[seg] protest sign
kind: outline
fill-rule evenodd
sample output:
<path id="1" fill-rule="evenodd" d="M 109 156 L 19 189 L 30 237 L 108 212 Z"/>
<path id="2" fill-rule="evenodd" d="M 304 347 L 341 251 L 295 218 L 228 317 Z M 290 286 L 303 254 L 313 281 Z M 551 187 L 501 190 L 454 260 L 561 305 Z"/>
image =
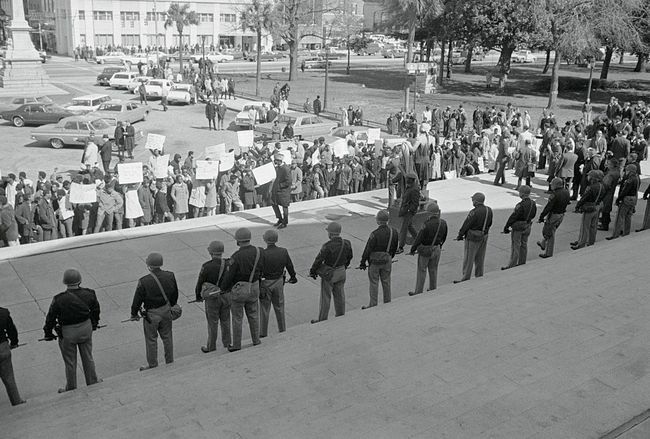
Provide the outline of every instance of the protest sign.
<path id="1" fill-rule="evenodd" d="M 204 160 L 196 161 L 196 179 L 199 180 L 209 179 L 213 179 L 217 177 L 219 173 L 220 162 L 218 160 L 210 161 Z"/>
<path id="2" fill-rule="evenodd" d="M 283 162 L 284 164 L 291 165 L 293 159 L 292 156 L 291 151 L 287 150 L 280 151 L 280 154 L 284 155 L 283 156 Z"/>
<path id="3" fill-rule="evenodd" d="M 344 139 L 338 139 L 331 143 L 330 146 L 334 156 L 341 158 L 348 154 L 349 152 L 347 144 L 347 141 Z"/>
<path id="4" fill-rule="evenodd" d="M 316 152 L 312 155 L 311 160 L 311 165 L 314 166 L 317 164 L 320 164 L 320 156 Z"/>
<path id="5" fill-rule="evenodd" d="M 369 128 L 367 132 L 367 136 L 368 140 L 367 139 L 368 144 L 372 144 L 377 140 L 381 138 L 381 129 L 379 128 Z"/>
<path id="6" fill-rule="evenodd" d="M 238 145 L 242 150 L 246 149 L 247 150 L 254 145 L 254 130 L 244 130 L 242 131 L 238 131 L 237 133 Z"/>
<path id="7" fill-rule="evenodd" d="M 275 169 L 273 163 L 268 163 L 253 169 L 253 174 L 255 178 L 257 185 L 262 185 L 267 183 L 273 180 L 276 176 Z"/>
<path id="8" fill-rule="evenodd" d="M 220 172 L 225 172 L 233 168 L 235 164 L 234 151 L 233 152 L 229 152 L 222 155 L 219 167 Z"/>
<path id="9" fill-rule="evenodd" d="M 445 179 L 450 180 L 448 179 L 453 179 L 457 178 L 457 175 L 456 170 L 451 170 L 453 171 L 445 171 L 444 173 Z"/>
<path id="10" fill-rule="evenodd" d="M 133 219 L 143 217 L 144 215 L 142 208 L 139 201 L 137 190 L 130 190 L 125 192 L 125 218 L 129 219 Z"/>
<path id="11" fill-rule="evenodd" d="M 132 163 L 121 163 L 117 165 L 118 175 L 118 180 L 120 184 L 128 184 L 139 183 L 143 181 L 142 163 L 138 162 Z"/>
<path id="12" fill-rule="evenodd" d="M 205 157 L 214 160 L 220 160 L 222 155 L 226 153 L 226 151 L 225 144 L 221 143 L 223 144 L 214 145 L 205 147 Z"/>
<path id="13" fill-rule="evenodd" d="M 93 203 L 97 201 L 96 185 L 92 184 L 87 184 L 71 183 L 70 188 L 70 202 L 76 204 L 80 204 Z"/>
<path id="14" fill-rule="evenodd" d="M 166 137 L 163 135 L 148 133 L 147 138 L 145 145 L 146 149 L 163 151 L 164 144 Z"/>
<path id="15" fill-rule="evenodd" d="M 169 159 L 170 155 L 169 154 L 161 156 L 155 157 L 154 167 L 153 172 L 155 178 L 166 178 L 168 175 L 168 171 Z"/>

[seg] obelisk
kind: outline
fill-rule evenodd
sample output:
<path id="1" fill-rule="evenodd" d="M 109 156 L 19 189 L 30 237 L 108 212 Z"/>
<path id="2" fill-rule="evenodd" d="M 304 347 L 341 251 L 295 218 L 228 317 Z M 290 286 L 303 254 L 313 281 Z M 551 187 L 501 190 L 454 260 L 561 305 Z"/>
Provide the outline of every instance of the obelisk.
<path id="1" fill-rule="evenodd" d="M 11 39 L 8 44 L 5 58 L 2 60 L 3 68 L 0 72 L 0 96 L 36 96 L 52 94 L 66 94 L 62 90 L 52 85 L 51 81 L 42 65 L 40 57 L 31 40 L 30 33 L 31 28 L 25 18 L 22 0 L 12 0 L 12 18 L 9 30 Z"/>

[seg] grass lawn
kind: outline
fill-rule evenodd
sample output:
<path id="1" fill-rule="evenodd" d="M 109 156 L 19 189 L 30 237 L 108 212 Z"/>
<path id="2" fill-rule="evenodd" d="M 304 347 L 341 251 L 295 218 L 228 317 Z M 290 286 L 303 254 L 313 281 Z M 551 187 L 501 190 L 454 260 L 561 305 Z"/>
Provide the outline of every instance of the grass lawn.
<path id="1" fill-rule="evenodd" d="M 452 80 L 446 80 L 443 88 L 430 95 L 420 94 L 415 105 L 418 116 L 426 105 L 438 104 L 443 109 L 448 105 L 455 108 L 462 103 L 470 117 L 476 106 L 495 105 L 502 108 L 509 102 L 523 110 L 527 108 L 535 125 L 539 119 L 543 108 L 547 105 L 550 73 L 542 74 L 543 64 L 513 65 L 505 93 L 497 90 L 498 81 L 494 77 L 491 91 L 485 88 L 485 71 L 489 65 L 474 65 L 472 73 L 465 75 L 463 66 L 453 66 Z M 376 69 L 353 66 L 350 75 L 346 75 L 344 67 L 334 66 L 329 75 L 327 110 L 337 112 L 341 106 L 361 106 L 365 119 L 384 123 L 389 113 L 398 111 L 404 104 L 403 89 L 406 75 L 395 67 Z M 650 73 L 633 73 L 634 61 L 621 65 L 615 64 L 610 67 L 609 81 L 629 88 L 592 89 L 591 97 L 595 113 L 604 111 L 610 96 L 617 96 L 620 102 L 628 101 L 647 100 L 650 93 Z M 557 107 L 554 112 L 559 122 L 580 118 L 582 104 L 586 97 L 589 70 L 584 67 L 563 64 L 561 68 L 560 89 Z M 308 96 L 312 100 L 319 94 L 322 100 L 324 93 L 324 70 L 298 72 L 298 79 L 291 82 L 290 104 L 301 105 Z M 289 73 L 263 73 L 261 88 L 263 98 L 268 99 L 276 82 L 285 83 Z M 237 90 L 253 95 L 255 88 L 254 73 L 237 77 Z M 423 93 L 425 75 L 418 75 L 418 92 Z M 600 64 L 594 71 L 594 85 L 600 73 Z M 412 109 L 413 97 L 412 88 L 409 103 Z"/>

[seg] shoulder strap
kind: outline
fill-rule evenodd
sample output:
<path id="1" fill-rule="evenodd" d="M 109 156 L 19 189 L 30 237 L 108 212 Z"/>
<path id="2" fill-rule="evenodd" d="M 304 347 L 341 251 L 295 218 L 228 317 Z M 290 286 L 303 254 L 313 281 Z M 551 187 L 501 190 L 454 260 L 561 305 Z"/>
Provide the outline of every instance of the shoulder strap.
<path id="1" fill-rule="evenodd" d="M 90 313 L 90 308 L 87 303 L 83 301 L 75 292 L 71 290 L 67 290 L 77 301 L 78 302 L 82 304 L 88 309 L 88 313 Z"/>
<path id="2" fill-rule="evenodd" d="M 603 185 L 602 183 L 599 183 L 599 190 L 595 201 L 593 202 L 598 203 Z"/>
<path id="3" fill-rule="evenodd" d="M 528 222 L 530 218 L 530 215 L 532 211 L 533 206 L 535 206 L 535 202 L 531 200 L 531 204 L 528 210 L 528 213 L 526 214 L 525 221 Z"/>
<path id="4" fill-rule="evenodd" d="M 152 272 L 151 275 L 157 284 L 165 300 L 167 305 L 170 305 L 170 303 L 164 290 L 157 276 Z"/>
<path id="5" fill-rule="evenodd" d="M 438 226 L 432 242 L 431 244 L 432 246 L 435 245 L 435 242 L 437 238 L 441 225 L 442 220 L 440 218 L 438 221 Z"/>
<path id="6" fill-rule="evenodd" d="M 341 239 L 342 241 L 342 245 L 338 255 L 334 263 L 333 267 L 337 267 L 339 265 L 337 265 L 339 260 L 342 255 L 345 245 L 345 241 L 342 237 Z"/>
<path id="7" fill-rule="evenodd" d="M 249 283 L 253 283 L 252 282 L 255 272 L 260 256 L 260 252 L 258 247 L 256 247 L 256 256 L 252 271 L 249 278 Z"/>
<path id="8" fill-rule="evenodd" d="M 223 273 L 225 269 L 225 262 L 222 258 L 221 261 L 218 278 L 217 281 L 217 287 L 222 277 Z"/>
<path id="9" fill-rule="evenodd" d="M 389 238 L 387 246 L 386 253 L 389 253 L 390 248 L 392 241 L 393 231 L 392 227 L 388 226 L 389 230 Z"/>
<path id="10" fill-rule="evenodd" d="M 481 229 L 483 233 L 485 233 L 485 229 L 487 222 L 488 217 L 490 212 L 490 208 L 486 206 L 485 205 L 486 209 L 486 215 L 484 221 L 484 223 L 482 229 Z"/>

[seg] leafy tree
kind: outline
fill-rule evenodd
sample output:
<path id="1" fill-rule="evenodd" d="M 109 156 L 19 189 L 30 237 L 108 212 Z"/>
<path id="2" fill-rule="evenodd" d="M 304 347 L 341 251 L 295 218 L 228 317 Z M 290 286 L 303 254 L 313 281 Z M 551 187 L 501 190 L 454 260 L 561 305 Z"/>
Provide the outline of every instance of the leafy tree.
<path id="1" fill-rule="evenodd" d="M 356 37 L 363 29 L 363 17 L 352 13 L 352 8 L 345 9 L 340 9 L 334 12 L 334 16 L 331 20 L 332 37 L 340 38 L 345 41 L 347 52 L 347 59 L 346 74 L 350 74 L 351 37 L 352 38 Z"/>
<path id="2" fill-rule="evenodd" d="M 178 3 L 171 3 L 167 12 L 167 17 L 163 27 L 167 28 L 175 26 L 179 34 L 179 55 L 180 71 L 183 72 L 183 30 L 191 25 L 198 25 L 199 19 L 195 11 L 190 11 L 190 4 L 186 3 L 182 5 Z"/>
<path id="3" fill-rule="evenodd" d="M 272 29 L 272 24 L 273 6 L 268 0 L 253 0 L 244 10 L 240 11 L 240 19 L 243 30 L 250 30 L 256 32 L 257 41 L 256 58 L 256 96 L 260 95 L 261 68 L 262 36 L 263 32 Z"/>

